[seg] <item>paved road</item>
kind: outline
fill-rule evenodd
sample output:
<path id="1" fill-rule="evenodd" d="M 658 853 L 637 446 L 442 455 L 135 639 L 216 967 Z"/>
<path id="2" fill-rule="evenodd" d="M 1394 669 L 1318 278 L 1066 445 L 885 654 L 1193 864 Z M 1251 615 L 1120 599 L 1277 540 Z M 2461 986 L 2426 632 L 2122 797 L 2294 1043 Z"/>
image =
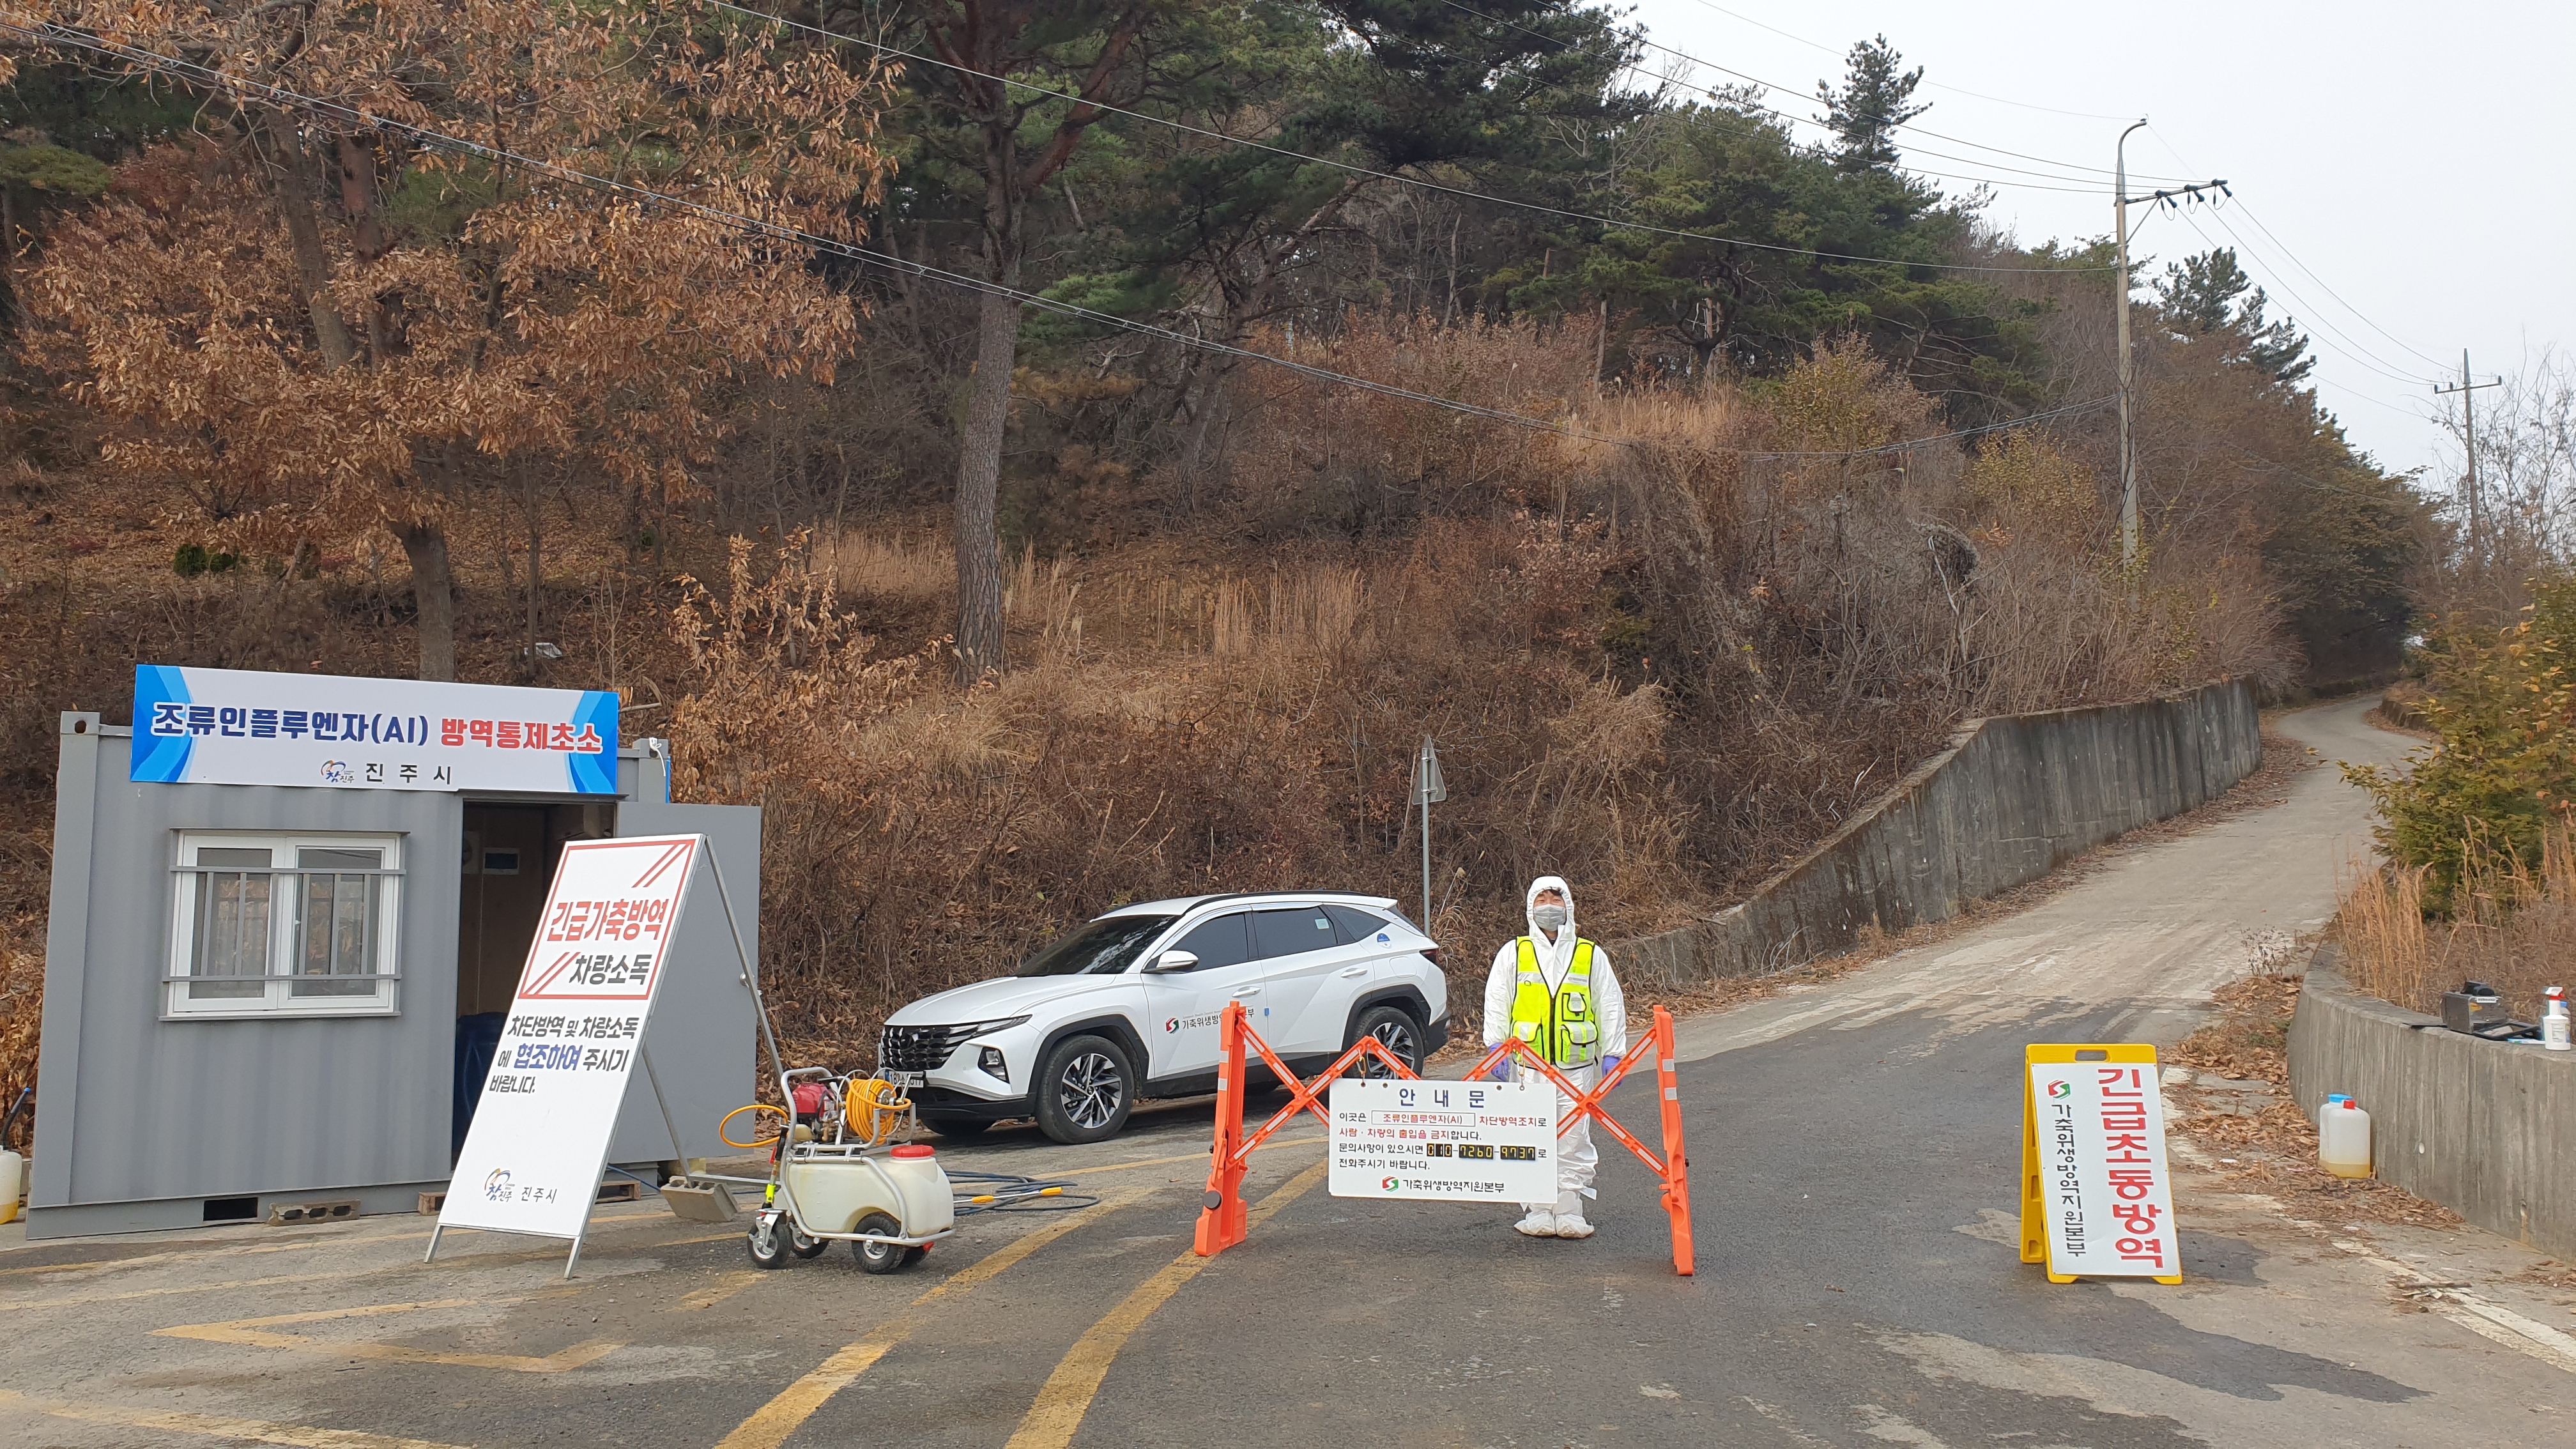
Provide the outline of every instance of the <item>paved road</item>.
<path id="1" fill-rule="evenodd" d="M 1071 1151 L 1014 1133 L 945 1154 L 957 1166 L 1078 1175 L 1106 1201 L 1084 1214 L 977 1224 L 908 1276 L 863 1278 L 841 1254 L 770 1275 L 748 1273 L 737 1238 L 639 1211 L 606 1223 L 574 1284 L 556 1284 L 557 1254 L 486 1237 L 418 1267 L 425 1225 L 396 1222 L 176 1241 L 45 1245 L 0 1255 L 0 1443 L 130 1445 L 246 1439 L 358 1449 L 613 1440 L 698 1445 L 1144 1446 L 2079 1445 L 2503 1445 L 2569 1441 L 2576 1364 L 2391 1302 L 2391 1270 L 2515 1266 L 2496 1241 L 2303 1225 L 2184 1171 L 2185 1286 L 2048 1285 L 2014 1250 L 2020 1046 L 2035 1039 L 2180 1038 L 2210 987 L 2330 912 L 2335 866 L 2363 834 L 2363 806 L 2329 769 L 2301 776 L 2290 802 L 2128 853 L 2037 908 L 1809 989 L 1687 1024 L 1682 1055 L 1699 1208 L 1700 1276 L 1675 1279 L 1647 1173 L 1605 1160 L 1599 1236 L 1583 1244 L 1518 1239 L 1506 1213 L 1331 1199 L 1313 1182 L 1314 1135 L 1261 1155 L 1250 1188 L 1273 1212 L 1244 1246 L 1211 1261 L 1187 1254 L 1207 1130 L 1204 1108 L 1169 1109 L 1110 1145 Z M 2403 746 L 2344 705 L 2291 717 L 2285 728 L 2333 758 L 2387 759 Z M 1620 1115 L 1652 1122 L 1642 1081 Z"/>

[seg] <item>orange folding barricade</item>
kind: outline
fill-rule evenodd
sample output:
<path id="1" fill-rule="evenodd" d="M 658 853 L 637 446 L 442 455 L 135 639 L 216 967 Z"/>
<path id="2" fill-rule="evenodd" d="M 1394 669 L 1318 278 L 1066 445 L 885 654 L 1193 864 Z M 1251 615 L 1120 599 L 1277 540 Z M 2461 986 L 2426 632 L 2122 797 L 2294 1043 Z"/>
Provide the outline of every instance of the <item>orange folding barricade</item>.
<path id="1" fill-rule="evenodd" d="M 1311 1112 L 1331 1129 L 1324 1098 L 1331 1082 L 1372 1056 L 1399 1076 L 1419 1080 L 1418 1075 L 1374 1037 L 1365 1037 L 1311 1081 L 1302 1081 L 1249 1026 L 1243 1005 L 1231 1002 L 1220 1020 L 1222 1060 L 1211 1173 L 1195 1235 L 1195 1252 L 1210 1257 L 1246 1240 L 1248 1218 L 1240 1190 L 1250 1154 L 1302 1112 Z M 1675 1059 L 1673 1021 L 1668 1010 L 1657 1005 L 1644 1045 L 1653 1051 L 1658 1079 L 1663 1152 L 1658 1156 L 1609 1115 L 1603 1104 L 1610 1092 L 1637 1063 L 1632 1052 L 1590 1092 L 1581 1091 L 1523 1040 L 1514 1037 L 1490 1050 L 1468 1075 L 1481 1078 L 1504 1059 L 1515 1057 L 1550 1080 L 1575 1106 L 1558 1125 L 1560 1134 L 1590 1116 L 1659 1177 L 1670 1226 L 1674 1266 L 1678 1275 L 1693 1276 L 1695 1267 L 1685 1147 Z M 1248 1048 L 1285 1084 L 1295 1084 L 1290 1100 L 1256 1131 L 1246 1135 L 1243 1123 Z"/>

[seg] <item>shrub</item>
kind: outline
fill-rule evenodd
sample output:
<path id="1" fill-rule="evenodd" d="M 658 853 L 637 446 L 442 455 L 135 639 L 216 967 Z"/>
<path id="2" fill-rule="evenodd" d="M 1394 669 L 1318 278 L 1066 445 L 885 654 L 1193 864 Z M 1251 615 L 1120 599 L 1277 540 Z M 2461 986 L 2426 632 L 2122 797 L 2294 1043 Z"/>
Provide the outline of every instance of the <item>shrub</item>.
<path id="1" fill-rule="evenodd" d="M 2498 632 L 2456 620 L 2437 625 L 2427 644 L 2432 695 L 2422 706 L 2436 743 L 2415 753 L 2407 770 L 2346 766 L 2347 777 L 2373 794 L 2385 822 L 2375 833 L 2385 851 L 2399 864 L 2426 870 L 2425 905 L 2436 911 L 2453 911 L 2460 888 L 2491 856 L 2505 867 L 2538 868 L 2547 829 L 2570 820 L 2576 793 L 2576 677 L 2576 578 L 2538 582 L 2521 621 Z"/>

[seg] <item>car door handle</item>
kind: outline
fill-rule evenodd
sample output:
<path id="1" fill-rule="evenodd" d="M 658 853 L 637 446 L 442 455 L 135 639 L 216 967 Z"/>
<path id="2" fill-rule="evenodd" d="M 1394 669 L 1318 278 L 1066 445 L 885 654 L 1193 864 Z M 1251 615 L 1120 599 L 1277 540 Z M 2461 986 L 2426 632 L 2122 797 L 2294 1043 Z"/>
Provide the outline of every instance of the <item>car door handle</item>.
<path id="1" fill-rule="evenodd" d="M 1239 989 L 1230 994 L 1235 998 L 1239 999 L 1251 997 L 1259 994 L 1261 989 L 1258 985 Z"/>
<path id="2" fill-rule="evenodd" d="M 1364 965 L 1345 968 L 1336 974 L 1341 977 L 1347 978 L 1360 976 L 1366 974 L 1370 968 Z"/>

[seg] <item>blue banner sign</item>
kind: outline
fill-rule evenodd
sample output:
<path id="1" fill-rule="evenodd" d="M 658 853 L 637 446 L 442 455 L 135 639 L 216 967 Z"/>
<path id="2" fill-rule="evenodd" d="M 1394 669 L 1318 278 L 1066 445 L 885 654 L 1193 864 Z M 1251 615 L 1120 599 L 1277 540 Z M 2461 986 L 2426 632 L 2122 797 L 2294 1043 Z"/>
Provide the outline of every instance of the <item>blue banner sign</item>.
<path id="1" fill-rule="evenodd" d="M 136 782 L 238 784 L 446 791 L 617 794 L 619 697 L 616 693 L 144 665 L 137 668 L 131 775 Z"/>

